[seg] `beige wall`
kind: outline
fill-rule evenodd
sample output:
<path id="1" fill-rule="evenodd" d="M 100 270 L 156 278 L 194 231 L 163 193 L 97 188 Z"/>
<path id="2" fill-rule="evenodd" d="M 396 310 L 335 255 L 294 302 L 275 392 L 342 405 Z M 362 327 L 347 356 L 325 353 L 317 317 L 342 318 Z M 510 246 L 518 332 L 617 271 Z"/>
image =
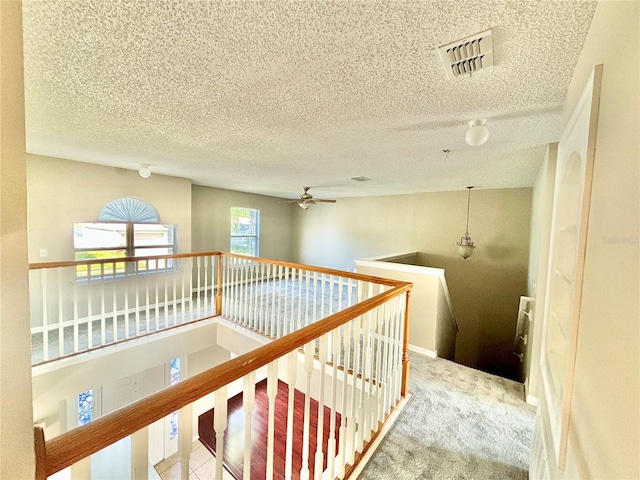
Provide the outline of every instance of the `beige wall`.
<path id="1" fill-rule="evenodd" d="M 154 174 L 146 179 L 141 178 L 136 171 L 35 155 L 27 155 L 29 262 L 74 260 L 73 241 L 73 223 L 97 221 L 100 211 L 105 204 L 118 197 L 129 196 L 140 198 L 152 204 L 159 211 L 161 222 L 178 225 L 178 253 L 191 252 L 191 185 L 190 180 Z M 40 258 L 40 249 L 48 249 L 48 258 Z"/>
<path id="2" fill-rule="evenodd" d="M 34 478 L 34 449 L 31 398 L 30 347 L 28 308 L 27 231 L 26 218 L 26 184 L 22 44 L 22 31 L 21 2 L 9 2 L 1 1 L 0 7 L 0 96 L 2 103 L 0 122 L 0 478 L 7 479 Z"/>
<path id="3" fill-rule="evenodd" d="M 465 232 L 467 191 L 427 193 L 408 195 L 341 199 L 334 205 L 318 205 L 306 211 L 296 212 L 296 261 L 329 267 L 353 270 L 355 259 L 417 251 L 421 252 L 419 264 L 445 269 L 454 311 L 460 328 L 456 350 L 456 361 L 514 378 L 518 376 L 519 362 L 513 354 L 513 342 L 519 297 L 526 294 L 531 198 L 531 188 L 472 191 L 470 233 L 478 246 L 470 259 L 464 260 L 458 256 L 455 244 Z"/>
<path id="4" fill-rule="evenodd" d="M 302 263 L 346 270 L 354 271 L 356 259 L 383 256 L 411 251 L 410 229 L 413 218 L 412 196 L 407 195 L 359 198 L 349 198 L 341 199 L 335 204 L 324 204 L 316 205 L 307 210 L 296 208 L 294 216 L 295 227 L 294 260 Z"/>
<path id="5" fill-rule="evenodd" d="M 260 256 L 267 258 L 290 261 L 292 254 L 291 246 L 292 230 L 292 209 L 298 207 L 282 203 L 282 199 L 215 188 L 192 185 L 192 196 L 193 244 L 194 251 L 230 251 L 230 207 L 237 207 L 260 209 Z"/>
<path id="6" fill-rule="evenodd" d="M 420 251 L 420 264 L 444 269 L 454 310 L 460 331 L 457 337 L 455 359 L 460 363 L 519 380 L 520 362 L 513 352 L 513 343 L 520 295 L 526 295 L 526 288 L 529 246 L 529 227 L 532 189 L 528 188 L 489 190 L 474 189 L 471 193 L 471 206 L 469 232 L 476 246 L 472 257 L 466 260 L 458 256 L 455 244 L 465 232 L 467 191 L 416 194 L 414 198 L 415 206 L 411 249 Z"/>
<path id="7" fill-rule="evenodd" d="M 567 97 L 566 118 L 570 115 L 595 64 L 603 64 L 603 74 L 585 268 L 568 444 L 566 469 L 563 473 L 552 467 L 552 478 L 640 479 L 640 431 L 639 310 L 640 273 L 639 177 L 640 149 L 638 135 L 640 128 L 639 109 L 640 19 L 638 2 L 599 2 L 590 30 L 577 65 Z M 547 405 L 541 401 L 543 420 L 548 429 Z"/>

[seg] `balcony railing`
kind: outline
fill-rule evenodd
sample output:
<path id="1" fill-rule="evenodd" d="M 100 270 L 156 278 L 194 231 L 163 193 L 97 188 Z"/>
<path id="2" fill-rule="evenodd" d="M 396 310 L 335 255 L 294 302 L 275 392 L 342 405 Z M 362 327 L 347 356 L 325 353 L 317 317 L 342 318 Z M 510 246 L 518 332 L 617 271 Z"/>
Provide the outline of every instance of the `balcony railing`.
<path id="1" fill-rule="evenodd" d="M 337 478 L 346 478 L 407 392 L 408 374 L 408 303 L 411 284 L 328 269 L 217 252 L 132 259 L 126 261 L 145 262 L 143 269 L 123 268 L 118 276 L 115 261 L 73 262 L 32 265 L 32 302 L 44 318 L 32 328 L 32 335 L 42 335 L 42 362 L 149 334 L 207 317 L 218 315 L 272 339 L 269 343 L 77 428 L 45 441 L 43 431 L 36 427 L 37 478 L 44 478 L 74 464 L 86 473 L 89 456 L 130 435 L 132 448 L 132 478 L 146 478 L 146 465 L 138 464 L 133 458 L 145 458 L 147 426 L 179 409 L 180 454 L 183 464 L 183 478 L 187 478 L 192 435 L 193 403 L 213 392 L 214 424 L 217 453 L 224 450 L 229 385 L 237 380 L 243 382 L 243 408 L 245 412 L 245 444 L 250 446 L 257 370 L 266 372 L 269 406 L 266 465 L 262 478 L 274 478 L 275 442 L 286 442 L 285 478 Z M 293 396 L 296 389 L 304 394 L 304 437 L 300 472 L 293 470 Z M 286 420 L 287 437 L 275 437 L 275 402 L 278 380 L 289 385 L 289 403 Z M 326 447 L 319 440 L 315 451 L 310 451 L 310 417 L 324 415 L 325 407 L 332 420 Z M 244 479 L 251 474 L 251 448 L 244 448 Z M 222 478 L 224 455 L 216 455 L 214 478 Z M 78 279 L 78 264 L 85 264 L 89 278 Z M 311 398 L 318 400 L 318 412 L 310 412 Z M 315 433 L 322 439 L 322 421 Z"/>

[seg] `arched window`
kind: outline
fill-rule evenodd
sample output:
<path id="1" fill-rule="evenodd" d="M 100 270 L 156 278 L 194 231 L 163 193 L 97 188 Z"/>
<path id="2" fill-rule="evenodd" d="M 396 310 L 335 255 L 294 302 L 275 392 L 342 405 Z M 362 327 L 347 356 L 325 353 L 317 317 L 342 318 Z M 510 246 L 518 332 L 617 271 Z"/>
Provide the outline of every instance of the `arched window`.
<path id="1" fill-rule="evenodd" d="M 121 197 L 113 200 L 106 204 L 102 209 L 99 215 L 99 221 L 113 221 L 139 223 L 160 223 L 160 218 L 158 212 L 151 204 L 143 200 L 133 197 Z"/>
<path id="2" fill-rule="evenodd" d="M 97 222 L 74 223 L 74 247 L 76 260 L 135 257 L 144 257 L 173 254 L 177 252 L 177 226 L 160 223 L 160 217 L 155 207 L 146 201 L 133 197 L 120 197 L 109 202 L 101 210 Z M 79 266 L 77 273 L 78 278 L 95 274 L 88 271 L 87 266 Z M 146 269 L 147 262 L 142 261 L 128 264 L 138 271 Z M 125 264 L 117 264 L 116 274 L 125 272 Z M 171 262 L 162 262 L 167 268 L 171 268 Z M 99 271 L 101 265 L 95 265 Z"/>

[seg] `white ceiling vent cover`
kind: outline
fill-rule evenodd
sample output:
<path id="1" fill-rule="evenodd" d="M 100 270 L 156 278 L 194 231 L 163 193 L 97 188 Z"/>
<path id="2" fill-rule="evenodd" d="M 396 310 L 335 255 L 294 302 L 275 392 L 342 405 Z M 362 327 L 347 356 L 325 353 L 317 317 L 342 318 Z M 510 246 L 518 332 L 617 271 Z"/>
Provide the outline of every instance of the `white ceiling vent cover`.
<path id="1" fill-rule="evenodd" d="M 493 50 L 492 29 L 485 31 L 438 48 L 439 53 L 448 76 L 451 79 L 467 74 L 493 67 Z"/>

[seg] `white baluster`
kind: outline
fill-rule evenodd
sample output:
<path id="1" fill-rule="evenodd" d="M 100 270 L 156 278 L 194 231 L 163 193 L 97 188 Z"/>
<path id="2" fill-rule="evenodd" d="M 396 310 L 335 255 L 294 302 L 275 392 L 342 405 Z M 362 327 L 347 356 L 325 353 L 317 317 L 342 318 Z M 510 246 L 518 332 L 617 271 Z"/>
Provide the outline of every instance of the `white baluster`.
<path id="1" fill-rule="evenodd" d="M 201 279 L 202 257 L 196 257 L 196 265 L 197 270 L 196 274 L 197 282 L 196 290 L 197 306 L 196 310 L 199 317 L 201 310 Z M 184 304 L 184 292 L 181 298 Z"/>
<path id="2" fill-rule="evenodd" d="M 347 443 L 348 441 L 347 459 L 348 463 L 353 463 L 355 459 L 355 452 L 357 448 L 357 444 L 356 437 L 357 433 L 362 427 L 356 428 L 356 424 L 359 420 L 357 413 L 360 405 L 359 401 L 358 376 L 361 366 L 360 361 L 361 349 L 362 315 L 354 320 L 353 350 L 354 354 L 353 362 L 352 391 L 350 415 L 347 424 Z"/>
<path id="3" fill-rule="evenodd" d="M 243 480 L 250 480 L 251 476 L 251 458 L 252 448 L 253 448 L 251 439 L 252 435 L 252 415 L 255 405 L 255 372 L 251 372 L 244 377 L 243 404 L 243 408 L 245 415 L 244 461 L 243 474 Z"/>
<path id="4" fill-rule="evenodd" d="M 125 261 L 124 266 L 124 291 L 125 289 L 124 298 L 124 312 L 125 334 L 125 339 L 128 339 L 130 336 L 129 327 L 130 329 L 129 306 L 129 279 L 127 271 L 127 264 Z"/>
<path id="5" fill-rule="evenodd" d="M 210 305 L 208 290 L 208 257 L 203 257 L 204 282 L 203 291 L 204 301 L 204 305 L 205 313 L 198 313 L 198 318 L 210 315 L 209 311 Z M 191 320 L 195 319 L 192 315 Z"/>
<path id="6" fill-rule="evenodd" d="M 318 400 L 316 450 L 315 454 L 314 477 L 316 480 L 320 480 L 322 476 L 324 460 L 323 444 L 324 434 L 324 409 L 325 387 L 325 370 L 328 354 L 327 350 L 328 346 L 328 338 L 331 333 L 327 333 L 319 339 L 319 345 L 318 354 L 320 366 L 320 390 Z"/>
<path id="7" fill-rule="evenodd" d="M 291 331 L 287 329 L 287 320 L 293 317 L 289 313 L 288 307 L 289 301 L 289 275 L 290 271 L 289 267 L 285 267 L 284 290 L 284 310 L 283 317 L 277 322 L 279 323 L 278 327 L 280 328 L 280 324 L 282 324 L 282 332 L 278 334 L 278 338 L 285 335 Z"/>
<path id="8" fill-rule="evenodd" d="M 57 272 L 57 280 L 58 302 L 58 327 L 59 349 L 59 356 L 64 356 L 64 316 L 63 307 L 64 303 L 63 298 L 63 270 L 61 267 Z"/>
<path id="9" fill-rule="evenodd" d="M 306 377 L 304 415 L 304 419 L 302 453 L 302 465 L 300 473 L 300 480 L 309 480 L 309 452 L 310 430 L 310 411 L 311 389 L 311 384 L 313 369 L 313 356 L 315 352 L 315 341 L 311 341 L 305 345 L 305 361 L 304 366 Z"/>
<path id="10" fill-rule="evenodd" d="M 76 353 L 79 351 L 79 333 L 78 329 L 79 325 L 78 303 L 77 284 L 77 278 L 73 285 L 73 329 L 74 347 L 73 352 Z"/>
<path id="11" fill-rule="evenodd" d="M 185 268 L 184 259 L 181 259 L 181 270 L 182 274 L 181 279 L 181 290 L 180 305 L 181 319 L 180 323 L 182 324 L 187 322 L 186 308 L 185 304 L 188 298 L 189 304 L 190 319 L 193 315 L 192 299 L 193 293 L 193 282 L 192 269 Z M 198 313 L 200 310 L 200 298 L 198 297 L 198 307 L 197 305 Z M 185 287 L 188 285 L 188 292 L 185 294 Z M 189 258 L 190 265 L 192 265 L 192 258 Z M 185 279 L 185 275 L 187 277 L 188 283 Z M 199 281 L 199 270 L 198 273 L 198 283 Z M 199 296 L 199 288 L 198 290 L 198 294 Z"/>
<path id="12" fill-rule="evenodd" d="M 342 326 L 342 337 L 343 357 L 342 362 L 343 368 L 342 397 L 341 420 L 339 431 L 339 443 L 337 465 L 337 477 L 342 478 L 345 473 L 345 466 L 347 462 L 348 454 L 347 444 L 348 444 L 348 429 L 347 425 L 351 416 L 352 402 L 348 401 L 349 385 L 350 378 L 355 382 L 355 375 L 350 372 L 351 353 L 352 351 L 351 347 L 352 331 L 354 322 L 353 320 Z"/>
<path id="13" fill-rule="evenodd" d="M 43 360 L 49 360 L 49 343 L 48 314 L 48 310 L 49 304 L 47 292 L 47 269 L 40 269 L 41 287 L 42 314 L 43 336 Z"/>
<path id="14" fill-rule="evenodd" d="M 268 421 L 267 444 L 266 477 L 267 480 L 273 480 L 274 455 L 275 435 L 275 403 L 278 390 L 278 359 L 268 365 L 267 393 L 268 401 Z"/>
<path id="15" fill-rule="evenodd" d="M 312 291 L 313 299 L 313 309 L 312 320 L 310 321 L 315 322 L 317 319 L 317 293 L 318 295 L 320 289 L 318 288 L 317 279 L 317 272 L 314 272 L 313 277 L 313 293 Z"/>
<path id="16" fill-rule="evenodd" d="M 92 276 L 91 278 L 92 265 L 88 265 L 88 273 L 86 293 L 87 303 L 87 348 L 90 349 L 93 343 L 92 306 L 92 301 L 93 297 L 92 292 Z"/>
<path id="17" fill-rule="evenodd" d="M 287 374 L 288 392 L 287 426 L 285 474 L 286 479 L 292 479 L 292 462 L 293 458 L 292 454 L 293 442 L 294 403 L 295 397 L 295 388 L 297 372 L 297 351 L 295 350 L 288 354 L 288 370 Z"/>
<path id="18" fill-rule="evenodd" d="M 193 404 L 188 404 L 179 410 L 178 417 L 179 427 L 178 431 L 179 437 L 179 452 L 181 459 L 181 480 L 189 480 L 190 472 L 190 468 L 189 464 L 190 460 L 190 455 L 192 450 L 193 436 Z"/>
<path id="19" fill-rule="evenodd" d="M 147 427 L 144 427 L 131 435 L 131 478 L 138 480 L 147 480 L 148 476 L 148 466 L 149 462 L 148 457 L 148 431 Z"/>
<path id="20" fill-rule="evenodd" d="M 105 345 L 106 341 L 106 335 L 105 298 L 105 282 L 104 263 L 101 263 L 100 266 L 100 299 L 101 307 L 100 311 L 101 333 L 101 346 Z"/>
<path id="21" fill-rule="evenodd" d="M 224 433 L 227 427 L 227 386 L 223 386 L 215 392 L 214 425 L 214 429 L 216 437 L 216 446 L 215 479 L 223 479 Z"/>
<path id="22" fill-rule="evenodd" d="M 151 332 L 150 317 L 150 304 L 149 281 L 149 261 L 145 259 L 145 270 L 144 274 L 145 282 L 145 330 L 147 334 Z"/>
<path id="23" fill-rule="evenodd" d="M 272 297 L 273 307 L 271 315 L 271 320 L 272 336 L 279 339 L 281 335 L 281 316 L 282 294 L 283 290 L 282 267 L 283 266 L 279 265 L 275 268 L 277 269 L 276 278 L 274 278 Z"/>
<path id="24" fill-rule="evenodd" d="M 337 400 L 338 374 L 338 367 L 340 351 L 340 327 L 331 331 L 332 341 L 331 356 L 332 366 L 331 385 L 330 383 L 331 395 L 331 404 L 330 429 L 327 447 L 327 457 L 328 461 L 327 466 L 328 478 L 332 479 L 336 477 L 335 463 L 336 457 L 336 437 L 335 432 Z M 347 371 L 345 367 L 343 379 L 344 377 L 343 391 L 346 391 Z"/>
<path id="25" fill-rule="evenodd" d="M 163 305 L 165 326 L 169 328 L 169 308 L 168 285 L 169 271 L 167 267 L 163 275 L 164 285 L 164 301 Z M 174 326 L 176 323 L 174 317 Z"/>
<path id="26" fill-rule="evenodd" d="M 118 317 L 117 313 L 118 295 L 119 291 L 117 286 L 116 275 L 117 265 L 115 261 L 112 264 L 112 317 L 113 339 L 114 343 L 119 341 L 118 336 L 117 317 Z"/>
<path id="27" fill-rule="evenodd" d="M 159 283 L 158 275 L 159 277 L 158 265 L 158 261 L 155 262 L 156 268 L 154 276 L 155 308 L 155 328 L 157 332 L 160 328 L 160 314 L 159 287 Z M 163 329 L 168 327 L 165 321 Z"/>
<path id="28" fill-rule="evenodd" d="M 91 478 L 91 458 L 92 457 L 88 456 L 71 465 L 71 480 L 85 480 Z"/>
<path id="29" fill-rule="evenodd" d="M 134 278 L 135 284 L 135 312 L 136 332 L 136 336 L 140 336 L 140 307 L 139 296 L 138 279 L 137 274 Z"/>
<path id="30" fill-rule="evenodd" d="M 173 284 L 172 293 L 172 314 L 174 321 L 174 326 L 180 323 L 178 318 L 177 299 L 177 273 L 173 273 L 171 277 L 172 277 L 172 286 Z M 176 259 L 176 267 L 179 271 L 184 266 L 182 260 L 183 259 Z"/>
<path id="31" fill-rule="evenodd" d="M 298 330 L 302 328 L 302 311 L 303 305 L 306 306 L 306 303 L 303 304 L 302 288 L 303 286 L 303 277 L 304 273 L 302 269 L 298 269 L 298 300 L 297 304 L 298 308 L 297 327 L 294 330 Z"/>
<path id="32" fill-rule="evenodd" d="M 384 340 L 382 334 L 384 323 L 384 308 L 386 304 L 383 304 L 376 308 L 374 313 L 375 331 L 376 335 L 375 340 L 375 351 L 374 374 L 375 383 L 371 386 L 373 394 L 372 397 L 372 422 L 371 424 L 373 429 L 377 429 L 377 423 L 383 419 L 382 410 L 383 397 L 381 393 L 381 384 L 383 380 L 382 371 L 382 363 L 383 359 L 382 355 L 383 343 Z"/>

